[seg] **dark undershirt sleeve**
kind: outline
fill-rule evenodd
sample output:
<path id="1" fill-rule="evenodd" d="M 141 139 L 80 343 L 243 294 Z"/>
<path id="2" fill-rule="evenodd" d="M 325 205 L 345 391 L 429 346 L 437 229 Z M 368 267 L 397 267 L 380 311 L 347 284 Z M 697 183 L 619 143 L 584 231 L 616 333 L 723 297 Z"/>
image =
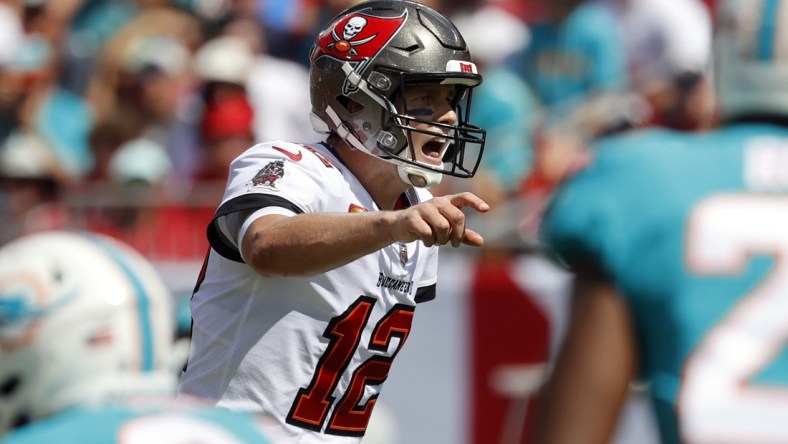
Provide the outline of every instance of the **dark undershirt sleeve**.
<path id="1" fill-rule="evenodd" d="M 293 203 L 279 196 L 255 193 L 241 195 L 222 204 L 217 210 L 207 228 L 207 237 L 211 247 L 221 255 L 226 258 L 233 261 L 242 263 L 244 262 L 238 249 L 231 241 L 224 236 L 218 226 L 218 220 L 226 215 L 240 211 L 255 210 L 272 206 L 285 208 L 297 214 L 303 214 L 303 210 Z"/>
<path id="2" fill-rule="evenodd" d="M 418 288 L 415 297 L 415 302 L 420 303 L 427 302 L 435 299 L 436 295 L 436 283 L 428 286 Z"/>

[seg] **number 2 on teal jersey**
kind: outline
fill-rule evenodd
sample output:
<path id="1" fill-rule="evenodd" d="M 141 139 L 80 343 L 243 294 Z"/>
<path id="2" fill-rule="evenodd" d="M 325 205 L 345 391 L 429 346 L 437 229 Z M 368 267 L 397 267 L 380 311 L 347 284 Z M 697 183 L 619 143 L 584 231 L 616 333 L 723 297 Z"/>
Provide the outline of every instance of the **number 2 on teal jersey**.
<path id="1" fill-rule="evenodd" d="M 774 258 L 773 268 L 763 280 L 751 288 L 702 339 L 685 363 L 677 410 L 683 440 L 688 443 L 705 442 L 723 443 L 732 442 L 788 442 L 788 390 L 784 387 L 760 387 L 749 383 L 750 378 L 766 367 L 784 349 L 788 339 L 788 197 L 775 194 L 717 194 L 701 201 L 691 213 L 686 240 L 686 264 L 690 272 L 699 275 L 734 275 L 744 271 L 753 255 L 768 255 Z"/>

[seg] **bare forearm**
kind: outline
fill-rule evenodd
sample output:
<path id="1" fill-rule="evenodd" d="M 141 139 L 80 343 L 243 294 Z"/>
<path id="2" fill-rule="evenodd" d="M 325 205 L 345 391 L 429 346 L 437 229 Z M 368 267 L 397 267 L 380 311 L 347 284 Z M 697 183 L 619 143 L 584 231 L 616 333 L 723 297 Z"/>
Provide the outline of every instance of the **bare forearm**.
<path id="1" fill-rule="evenodd" d="M 307 214 L 290 217 L 278 216 L 266 216 L 254 222 L 244 237 L 242 247 L 248 263 L 259 273 L 265 276 L 300 276 L 313 275 L 339 267 L 393 243 L 391 228 L 393 214 L 389 212 L 373 212 L 357 214 Z"/>
<path id="2" fill-rule="evenodd" d="M 611 284 L 584 276 L 578 276 L 571 323 L 552 377 L 548 385 L 539 423 L 536 442 L 540 444 L 588 444 L 609 442 L 618 420 L 619 412 L 627 396 L 629 383 L 635 372 L 635 342 L 626 307 Z"/>
<path id="3" fill-rule="evenodd" d="M 242 239 L 242 251 L 249 265 L 263 276 L 307 276 L 329 271 L 396 242 L 408 243 L 419 240 L 427 246 L 450 244 L 455 247 L 462 245 L 481 246 L 485 240 L 478 233 L 465 227 L 465 216 L 461 210 L 466 207 L 481 212 L 489 211 L 489 206 L 475 195 L 466 192 L 453 195 L 437 197 L 402 210 L 358 213 L 320 213 L 302 214 L 290 217 L 279 215 L 266 215 L 254 221 Z"/>

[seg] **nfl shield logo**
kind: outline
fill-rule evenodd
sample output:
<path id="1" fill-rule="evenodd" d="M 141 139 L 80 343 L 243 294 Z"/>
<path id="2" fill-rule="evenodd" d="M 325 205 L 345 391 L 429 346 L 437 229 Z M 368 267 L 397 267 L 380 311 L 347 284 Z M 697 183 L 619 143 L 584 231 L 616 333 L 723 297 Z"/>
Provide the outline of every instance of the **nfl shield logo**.
<path id="1" fill-rule="evenodd" d="M 409 258 L 408 257 L 408 249 L 407 244 L 403 243 L 399 243 L 399 257 L 400 261 L 403 265 L 407 264 Z"/>

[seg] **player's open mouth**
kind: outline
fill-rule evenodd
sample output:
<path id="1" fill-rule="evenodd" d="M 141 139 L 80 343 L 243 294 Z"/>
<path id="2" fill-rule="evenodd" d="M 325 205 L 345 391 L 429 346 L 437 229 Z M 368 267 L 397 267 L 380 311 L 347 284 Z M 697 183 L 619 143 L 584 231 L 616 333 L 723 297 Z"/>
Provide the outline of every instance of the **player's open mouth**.
<path id="1" fill-rule="evenodd" d="M 446 145 L 446 139 L 442 138 L 437 138 L 429 141 L 424 144 L 422 148 L 422 153 L 426 156 L 428 160 L 433 161 L 440 161 L 442 152 Z"/>

